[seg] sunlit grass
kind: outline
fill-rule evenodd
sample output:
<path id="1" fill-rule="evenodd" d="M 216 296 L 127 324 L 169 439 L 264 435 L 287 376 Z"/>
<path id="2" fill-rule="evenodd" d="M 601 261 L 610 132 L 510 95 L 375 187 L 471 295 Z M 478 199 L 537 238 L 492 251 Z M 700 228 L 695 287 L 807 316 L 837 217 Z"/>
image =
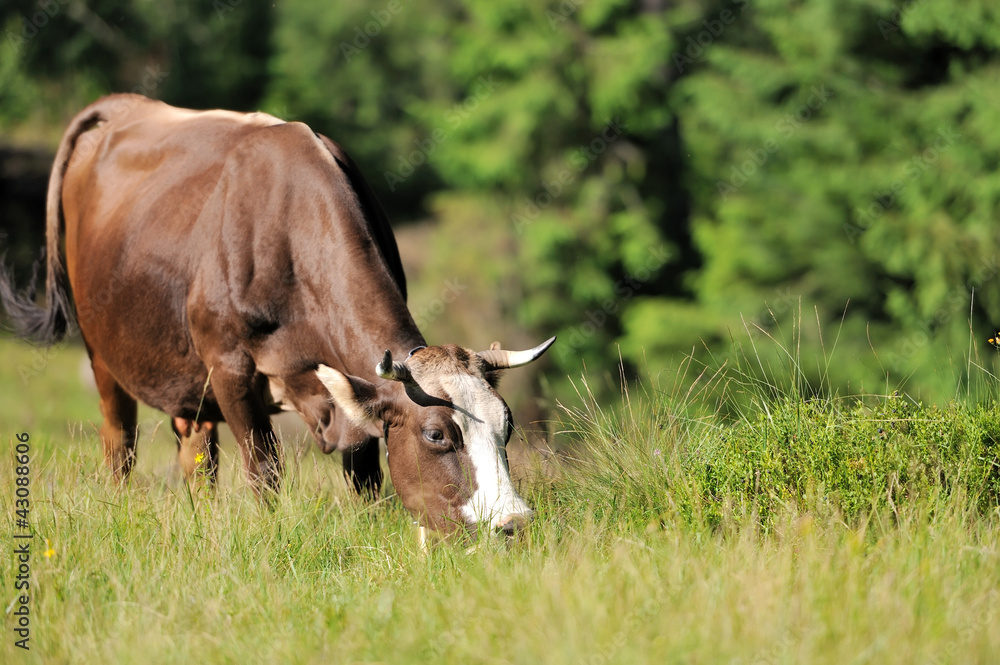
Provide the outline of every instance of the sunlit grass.
<path id="1" fill-rule="evenodd" d="M 6 630 L 0 660 L 6 662 L 153 663 L 235 662 L 726 663 L 988 663 L 1000 649 L 1000 521 L 988 480 L 997 455 L 984 447 L 1000 411 L 957 404 L 934 410 L 893 395 L 861 401 L 820 398 L 761 401 L 767 408 L 731 422 L 715 416 L 697 392 L 635 386 L 616 403 L 599 404 L 586 391 L 561 414 L 558 454 L 522 461 L 522 491 L 538 513 L 530 529 L 515 540 L 470 552 L 446 542 L 421 553 L 410 518 L 393 495 L 373 504 L 355 499 L 343 484 L 338 459 L 324 456 L 298 434 L 285 435 L 287 471 L 283 492 L 272 510 L 261 506 L 247 489 L 231 438 L 224 436 L 221 486 L 216 497 L 189 493 L 174 471 L 173 444 L 161 427 L 155 438 L 140 440 L 138 472 L 128 489 L 109 482 L 93 427 L 73 423 L 97 422 L 97 400 L 76 378 L 80 349 L 60 351 L 28 387 L 3 374 L 3 439 L 8 446 L 18 430 L 32 435 L 32 652 L 22 653 Z M 13 526 L 14 469 L 8 454 L 0 468 L 0 506 Z M 15 365 L 32 350 L 3 340 L 0 357 Z M 6 580 L 13 579 L 11 547 L 3 546 L 0 561 Z M 936 471 L 889 479 L 894 471 L 928 468 Z M 854 455 L 868 455 L 869 467 L 859 469 Z"/>

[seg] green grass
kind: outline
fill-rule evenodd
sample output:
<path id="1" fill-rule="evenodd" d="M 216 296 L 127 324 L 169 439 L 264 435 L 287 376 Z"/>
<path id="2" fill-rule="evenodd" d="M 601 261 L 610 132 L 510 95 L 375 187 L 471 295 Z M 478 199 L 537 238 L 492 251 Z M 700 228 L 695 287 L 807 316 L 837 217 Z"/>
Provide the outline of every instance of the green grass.
<path id="1" fill-rule="evenodd" d="M 2 663 L 376 662 L 611 663 L 989 663 L 1000 650 L 1000 540 L 996 442 L 1000 436 L 1000 410 L 993 406 L 922 406 L 901 395 L 855 399 L 770 397 L 733 420 L 722 419 L 693 396 L 634 389 L 617 404 L 601 405 L 581 386 L 582 399 L 563 411 L 559 455 L 529 455 L 514 469 L 538 518 L 520 538 L 467 553 L 461 544 L 442 543 L 422 554 L 411 521 L 394 496 L 370 505 L 351 496 L 341 479 L 338 458 L 321 456 L 301 435 L 286 435 L 287 481 L 274 509 L 263 508 L 247 490 L 231 438 L 225 435 L 219 496 L 190 496 L 174 470 L 173 448 L 163 416 L 144 410 L 137 471 L 130 487 L 121 491 L 107 479 L 93 425 L 99 422 L 96 397 L 79 383 L 80 348 L 61 348 L 25 383 L 16 369 L 32 361 L 33 349 L 0 339 L 0 436 L 12 450 L 15 432 L 28 431 L 32 438 L 31 652 L 16 649 L 8 615 L 0 655 Z M 0 507 L 7 518 L 0 564 L 4 577 L 4 607 L 13 600 L 14 463 L 9 454 L 0 465 Z"/>

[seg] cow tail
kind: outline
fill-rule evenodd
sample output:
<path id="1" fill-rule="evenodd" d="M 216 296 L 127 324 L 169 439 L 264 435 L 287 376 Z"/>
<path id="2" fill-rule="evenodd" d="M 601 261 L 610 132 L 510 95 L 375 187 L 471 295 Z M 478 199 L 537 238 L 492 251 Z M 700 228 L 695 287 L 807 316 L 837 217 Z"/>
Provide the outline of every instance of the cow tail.
<path id="1" fill-rule="evenodd" d="M 0 263 L 0 303 L 7 314 L 17 337 L 39 345 L 49 346 L 63 340 L 74 322 L 74 311 L 66 268 L 60 252 L 61 238 L 65 227 L 61 202 L 64 176 L 78 139 L 83 133 L 104 121 L 100 110 L 91 107 L 76 116 L 64 134 L 55 158 L 49 181 L 46 206 L 46 245 L 43 249 L 41 258 L 36 263 L 27 289 L 22 294 L 16 291 L 11 271 Z M 43 260 L 46 266 L 46 296 L 44 305 L 37 305 L 36 300 L 38 268 Z"/>

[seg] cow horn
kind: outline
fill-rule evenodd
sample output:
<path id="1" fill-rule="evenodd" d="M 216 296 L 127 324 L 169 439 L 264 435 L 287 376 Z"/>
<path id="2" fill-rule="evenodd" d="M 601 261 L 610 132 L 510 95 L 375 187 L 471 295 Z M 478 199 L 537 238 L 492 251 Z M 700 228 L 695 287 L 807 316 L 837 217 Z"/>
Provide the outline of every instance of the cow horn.
<path id="1" fill-rule="evenodd" d="M 476 353 L 486 367 L 486 371 L 514 368 L 525 365 L 537 359 L 554 343 L 557 337 L 553 336 L 539 345 L 529 350 L 517 351 L 501 350 L 495 342 L 489 350 Z"/>
<path id="2" fill-rule="evenodd" d="M 404 382 L 408 383 L 413 381 L 411 373 L 408 367 L 402 362 L 393 362 L 391 351 L 387 349 L 384 354 L 382 361 L 376 367 L 376 372 L 378 376 L 384 379 Z"/>

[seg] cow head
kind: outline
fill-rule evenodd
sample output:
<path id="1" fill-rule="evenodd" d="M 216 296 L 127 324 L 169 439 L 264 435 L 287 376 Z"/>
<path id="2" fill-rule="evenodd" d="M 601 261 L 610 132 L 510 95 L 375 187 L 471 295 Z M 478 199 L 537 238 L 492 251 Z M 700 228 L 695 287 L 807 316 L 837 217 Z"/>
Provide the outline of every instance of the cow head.
<path id="1" fill-rule="evenodd" d="M 452 345 L 415 348 L 404 362 L 394 361 L 387 350 L 375 372 L 386 381 L 376 384 L 322 365 L 316 372 L 337 405 L 348 418 L 374 434 L 386 436 L 389 470 L 395 487 L 405 507 L 424 525 L 446 533 L 462 529 L 475 533 L 479 527 L 511 533 L 528 522 L 532 512 L 512 486 L 506 458 L 506 445 L 514 428 L 508 406 L 495 389 L 500 371 L 533 362 L 554 342 L 555 337 L 527 351 L 504 351 L 495 343 L 490 350 L 478 353 Z"/>

